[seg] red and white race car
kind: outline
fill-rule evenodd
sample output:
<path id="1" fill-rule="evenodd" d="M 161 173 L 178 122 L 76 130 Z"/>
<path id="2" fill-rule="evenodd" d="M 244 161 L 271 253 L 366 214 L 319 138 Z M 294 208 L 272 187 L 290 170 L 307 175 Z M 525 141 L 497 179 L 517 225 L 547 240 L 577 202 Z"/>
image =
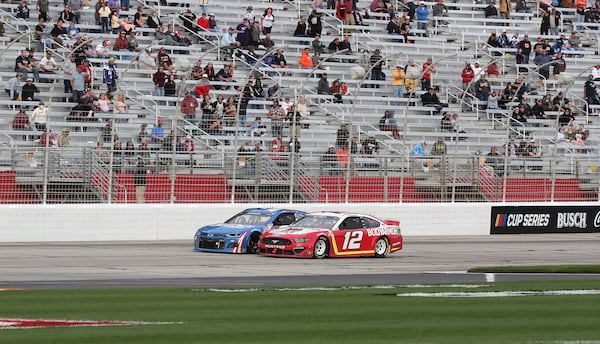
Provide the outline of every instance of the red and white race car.
<path id="1" fill-rule="evenodd" d="M 259 254 L 265 256 L 296 257 L 302 258 L 347 257 L 369 256 L 384 257 L 391 253 L 402 249 L 403 240 L 400 228 L 400 222 L 395 220 L 381 220 L 369 215 L 350 213 L 326 212 L 317 212 L 309 214 L 291 225 L 272 230 L 263 234 L 260 241 Z"/>

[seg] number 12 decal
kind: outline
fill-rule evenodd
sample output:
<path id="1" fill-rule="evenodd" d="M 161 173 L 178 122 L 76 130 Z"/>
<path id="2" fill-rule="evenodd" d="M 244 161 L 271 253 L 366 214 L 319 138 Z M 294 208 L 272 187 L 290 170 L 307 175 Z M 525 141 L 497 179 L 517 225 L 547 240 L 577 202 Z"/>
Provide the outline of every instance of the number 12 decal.
<path id="1" fill-rule="evenodd" d="M 361 241 L 363 237 L 363 232 L 361 231 L 355 231 L 353 232 L 346 232 L 344 236 L 344 242 L 342 248 L 344 250 L 351 249 L 349 250 L 355 249 L 359 249 L 360 247 Z"/>

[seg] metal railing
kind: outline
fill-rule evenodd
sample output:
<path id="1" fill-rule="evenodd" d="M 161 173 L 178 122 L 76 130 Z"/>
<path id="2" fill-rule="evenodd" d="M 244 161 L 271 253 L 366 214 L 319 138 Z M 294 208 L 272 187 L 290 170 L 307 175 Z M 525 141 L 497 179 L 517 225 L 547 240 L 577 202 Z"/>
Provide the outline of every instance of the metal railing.
<path id="1" fill-rule="evenodd" d="M 215 159 L 214 150 L 201 150 L 190 152 L 152 150 L 144 152 L 31 147 L 27 148 L 0 148 L 0 156 L 12 156 L 12 160 L 1 162 L 4 166 L 0 174 L 0 202 L 44 204 L 69 203 L 133 203 L 137 182 L 137 162 L 144 161 L 145 203 L 360 203 L 371 202 L 394 203 L 429 202 L 486 202 L 499 201 L 514 202 L 559 201 L 597 202 L 600 185 L 599 154 L 594 151 L 567 146 L 556 157 L 545 155 L 540 157 L 471 155 L 412 156 L 351 154 L 348 160 L 330 160 L 317 153 L 290 153 L 252 152 L 242 154 L 233 149 L 223 153 L 221 162 L 210 163 L 209 159 Z"/>

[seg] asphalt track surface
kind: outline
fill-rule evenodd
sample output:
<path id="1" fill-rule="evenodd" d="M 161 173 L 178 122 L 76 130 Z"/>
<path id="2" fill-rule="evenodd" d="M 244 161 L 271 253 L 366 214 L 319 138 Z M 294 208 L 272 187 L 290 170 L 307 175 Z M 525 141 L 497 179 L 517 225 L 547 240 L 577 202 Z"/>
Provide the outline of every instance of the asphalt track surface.
<path id="1" fill-rule="evenodd" d="M 103 242 L 99 243 L 81 242 L 0 244 L 0 288 L 60 289 L 65 288 L 161 287 L 191 287 L 195 288 L 220 287 L 338 286 L 345 285 L 397 285 L 423 283 L 453 283 L 520 280 L 559 279 L 600 279 L 599 275 L 544 274 L 478 274 L 466 273 L 467 269 L 480 266 L 571 264 L 600 264 L 600 234 L 560 234 L 556 235 L 518 235 L 471 237 L 406 237 L 404 249 L 383 259 L 371 258 L 303 259 L 261 257 L 256 255 L 239 255 L 196 252 L 192 251 L 192 241 L 142 242 Z"/>

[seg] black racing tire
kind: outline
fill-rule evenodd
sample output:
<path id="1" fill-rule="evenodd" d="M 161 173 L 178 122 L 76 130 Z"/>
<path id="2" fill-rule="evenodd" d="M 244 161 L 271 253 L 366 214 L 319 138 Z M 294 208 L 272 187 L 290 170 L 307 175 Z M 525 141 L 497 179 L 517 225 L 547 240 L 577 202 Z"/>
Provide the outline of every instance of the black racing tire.
<path id="1" fill-rule="evenodd" d="M 247 248 L 246 252 L 250 254 L 254 254 L 258 253 L 259 247 L 260 238 L 260 234 L 256 233 L 252 233 L 248 240 Z"/>
<path id="2" fill-rule="evenodd" d="M 389 254 L 390 250 L 390 246 L 388 240 L 384 237 L 380 237 L 375 244 L 374 253 L 375 253 L 375 257 L 379 258 L 383 258 L 387 256 Z"/>
<path id="3" fill-rule="evenodd" d="M 324 237 L 319 237 L 315 243 L 314 248 L 314 258 L 319 259 L 321 259 L 327 257 L 329 253 L 329 244 L 328 240 Z"/>

